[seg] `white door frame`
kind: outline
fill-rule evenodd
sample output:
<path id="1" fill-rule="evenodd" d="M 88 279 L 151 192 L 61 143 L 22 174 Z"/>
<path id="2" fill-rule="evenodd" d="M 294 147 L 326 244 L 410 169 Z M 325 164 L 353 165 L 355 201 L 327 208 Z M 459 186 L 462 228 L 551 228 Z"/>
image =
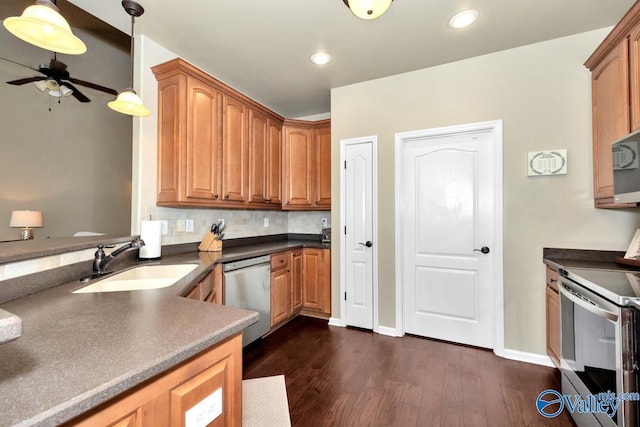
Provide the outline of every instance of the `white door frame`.
<path id="1" fill-rule="evenodd" d="M 346 302 L 344 297 L 346 290 L 346 240 L 344 237 L 344 228 L 346 225 L 346 206 L 345 175 L 346 147 L 350 145 L 365 143 L 372 143 L 372 203 L 373 207 L 372 211 L 373 241 L 372 253 L 373 257 L 373 332 L 379 332 L 378 317 L 378 249 L 379 245 L 378 234 L 378 161 L 377 136 L 373 136 L 344 139 L 340 141 L 340 223 L 338 229 L 333 228 L 332 233 L 333 240 L 338 237 L 340 244 L 340 319 L 330 319 L 330 324 L 336 326 L 346 326 Z"/>
<path id="2" fill-rule="evenodd" d="M 465 132 L 490 130 L 493 134 L 492 149 L 492 167 L 495 189 L 495 215 L 494 220 L 495 240 L 494 247 L 490 248 L 494 253 L 494 312 L 494 346 L 493 350 L 496 355 L 504 357 L 504 305 L 503 282 L 503 199 L 502 120 L 490 121 L 407 132 L 395 133 L 395 266 L 396 328 L 398 336 L 404 335 L 403 313 L 404 309 L 403 292 L 404 285 L 401 265 L 403 258 L 402 243 L 403 239 L 401 226 L 403 191 L 401 180 L 404 143 L 417 138 L 440 136 Z"/>

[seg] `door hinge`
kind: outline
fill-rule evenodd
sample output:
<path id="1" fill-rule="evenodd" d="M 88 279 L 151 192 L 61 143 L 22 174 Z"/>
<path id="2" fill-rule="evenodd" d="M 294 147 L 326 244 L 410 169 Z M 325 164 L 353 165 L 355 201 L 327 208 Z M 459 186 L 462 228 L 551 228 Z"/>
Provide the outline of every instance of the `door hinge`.
<path id="1" fill-rule="evenodd" d="M 344 233 L 346 236 L 347 232 L 347 228 L 345 225 L 344 229 Z"/>
<path id="2" fill-rule="evenodd" d="M 347 301 L 347 294 L 345 291 L 344 296 L 344 300 Z"/>
<path id="3" fill-rule="evenodd" d="M 345 159 L 344 164 L 344 169 L 347 169 L 347 162 Z"/>

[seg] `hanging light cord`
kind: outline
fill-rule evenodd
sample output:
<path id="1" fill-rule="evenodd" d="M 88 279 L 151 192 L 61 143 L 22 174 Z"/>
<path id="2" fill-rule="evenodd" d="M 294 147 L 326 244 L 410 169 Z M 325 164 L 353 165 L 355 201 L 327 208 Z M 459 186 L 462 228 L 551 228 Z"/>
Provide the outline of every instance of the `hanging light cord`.
<path id="1" fill-rule="evenodd" d="M 134 47 L 135 43 L 134 34 L 134 27 L 135 17 L 132 13 L 131 18 L 131 31 L 130 54 L 131 67 L 130 78 L 130 87 L 133 92 L 134 88 L 133 90 L 134 69 Z"/>

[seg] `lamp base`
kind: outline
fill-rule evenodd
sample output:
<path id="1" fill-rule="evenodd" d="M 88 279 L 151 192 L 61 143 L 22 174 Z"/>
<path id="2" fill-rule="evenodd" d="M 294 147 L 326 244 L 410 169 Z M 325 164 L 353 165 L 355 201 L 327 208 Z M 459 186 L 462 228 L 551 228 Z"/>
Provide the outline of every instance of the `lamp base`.
<path id="1" fill-rule="evenodd" d="M 32 228 L 21 228 L 21 231 L 20 240 L 30 240 L 34 239 L 34 233 Z"/>

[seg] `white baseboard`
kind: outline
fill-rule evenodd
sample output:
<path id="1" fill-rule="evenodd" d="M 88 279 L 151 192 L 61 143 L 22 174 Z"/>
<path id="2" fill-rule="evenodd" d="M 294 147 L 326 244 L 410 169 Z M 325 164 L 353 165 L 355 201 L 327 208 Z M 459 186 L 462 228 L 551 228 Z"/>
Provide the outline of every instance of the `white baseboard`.
<path id="1" fill-rule="evenodd" d="M 504 353 L 503 357 L 512 360 L 520 361 L 528 363 L 550 367 L 556 368 L 549 356 L 535 353 L 531 353 L 508 349 L 504 349 Z"/>
<path id="2" fill-rule="evenodd" d="M 345 326 L 340 318 L 338 318 L 330 317 L 328 325 L 330 326 L 345 327 Z"/>
<path id="3" fill-rule="evenodd" d="M 394 337 L 398 337 L 402 335 L 399 335 L 397 329 L 388 327 L 382 326 L 379 325 L 375 331 L 377 333 L 381 335 L 389 336 Z"/>

